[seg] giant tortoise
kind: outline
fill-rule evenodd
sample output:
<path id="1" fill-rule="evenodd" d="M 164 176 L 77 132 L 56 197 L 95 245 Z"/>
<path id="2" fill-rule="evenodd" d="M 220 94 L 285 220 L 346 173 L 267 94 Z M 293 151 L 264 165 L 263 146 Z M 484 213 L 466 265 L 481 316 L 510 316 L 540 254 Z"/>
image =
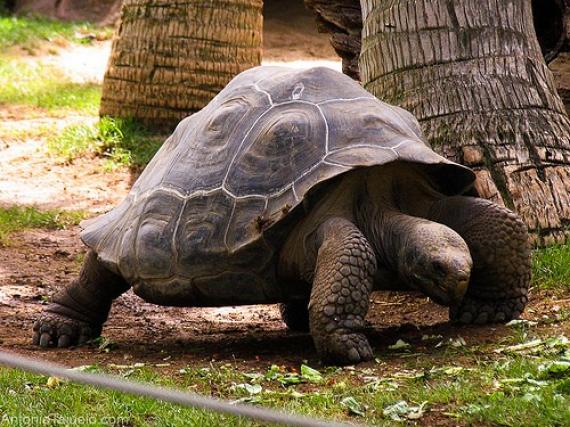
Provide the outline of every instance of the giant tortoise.
<path id="1" fill-rule="evenodd" d="M 34 342 L 42 347 L 80 344 L 99 335 L 114 299 L 129 289 L 149 303 L 190 307 L 280 303 L 285 324 L 294 329 L 309 329 L 320 357 L 330 363 L 354 363 L 372 358 L 372 350 L 363 332 L 371 291 L 378 289 L 417 290 L 449 308 L 451 319 L 461 323 L 505 322 L 519 315 L 526 304 L 530 276 L 529 245 L 526 227 L 514 212 L 475 196 L 473 171 L 437 155 L 425 142 L 417 122 L 409 112 L 376 99 L 348 77 L 323 67 L 300 71 L 278 67 L 259 67 L 241 73 L 201 111 L 183 120 L 150 162 L 123 202 L 106 214 L 83 223 L 82 240 L 90 248 L 78 279 L 56 296 L 34 325 Z"/>

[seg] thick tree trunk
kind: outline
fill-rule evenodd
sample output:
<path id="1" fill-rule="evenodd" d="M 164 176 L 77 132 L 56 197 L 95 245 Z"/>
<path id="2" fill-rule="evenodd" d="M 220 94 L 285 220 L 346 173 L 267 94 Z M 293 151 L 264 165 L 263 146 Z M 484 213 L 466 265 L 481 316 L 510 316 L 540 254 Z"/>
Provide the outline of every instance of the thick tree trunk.
<path id="1" fill-rule="evenodd" d="M 183 118 L 201 109 L 237 74 L 261 63 L 262 14 L 262 0 L 124 0 L 122 9 L 120 26 L 113 42 L 112 51 L 103 85 L 100 114 L 118 117 L 131 117 L 152 127 L 165 129 L 172 128 Z"/>
<path id="2" fill-rule="evenodd" d="M 398 0 L 362 0 L 363 22 L 363 42 L 360 66 L 361 76 L 366 88 L 380 98 L 408 109 L 420 120 L 423 130 L 434 148 L 448 158 L 475 168 L 477 175 L 477 190 L 483 196 L 510 207 L 519 213 L 541 244 L 564 240 L 570 224 L 570 122 L 554 86 L 553 78 L 544 61 L 534 30 L 530 0 Z"/>
<path id="3" fill-rule="evenodd" d="M 361 49 L 361 36 L 362 24 L 360 0 L 305 0 L 305 4 L 316 14 L 317 23 L 320 31 L 331 33 L 331 43 L 343 61 L 343 72 L 356 80 L 360 80 L 358 65 L 358 61 Z M 532 0 L 534 23 L 540 45 L 547 62 L 553 60 L 562 51 L 570 52 L 570 0 Z"/>

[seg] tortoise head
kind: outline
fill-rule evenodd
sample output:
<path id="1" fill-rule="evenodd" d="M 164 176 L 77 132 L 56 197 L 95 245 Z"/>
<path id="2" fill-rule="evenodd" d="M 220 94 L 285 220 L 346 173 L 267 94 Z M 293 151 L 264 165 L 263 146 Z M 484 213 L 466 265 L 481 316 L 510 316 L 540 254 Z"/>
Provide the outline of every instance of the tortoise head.
<path id="1" fill-rule="evenodd" d="M 448 306 L 454 306 L 459 304 L 463 298 L 468 287 L 472 266 L 472 259 L 467 245 L 460 235 L 444 225 L 433 222 L 427 222 L 412 234 L 406 243 L 408 247 L 402 254 L 399 271 L 405 281 L 413 288 L 421 291 L 437 303 Z"/>

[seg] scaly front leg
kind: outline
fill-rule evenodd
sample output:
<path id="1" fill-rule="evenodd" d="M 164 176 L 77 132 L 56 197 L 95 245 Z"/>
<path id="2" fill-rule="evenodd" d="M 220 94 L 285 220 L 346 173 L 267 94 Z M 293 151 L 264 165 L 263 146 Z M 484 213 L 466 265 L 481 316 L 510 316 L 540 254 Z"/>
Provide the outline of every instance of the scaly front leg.
<path id="1" fill-rule="evenodd" d="M 525 225 L 516 214 L 487 200 L 479 198 L 457 196 L 444 199 L 434 204 L 430 212 L 430 219 L 445 224 L 460 234 L 468 245 L 473 261 L 473 269 L 469 286 L 465 297 L 460 305 L 450 310 L 451 320 L 466 324 L 472 323 L 481 324 L 497 322 L 506 322 L 519 316 L 522 312 L 528 300 L 528 290 L 530 282 L 531 268 L 529 236 Z"/>
<path id="2" fill-rule="evenodd" d="M 317 232 L 316 240 L 318 252 L 309 306 L 309 315 L 310 329 L 317 351 L 324 362 L 348 364 L 369 360 L 373 357 L 372 349 L 362 331 L 369 304 L 369 299 L 376 267 L 376 261 L 374 253 L 366 238 L 354 224 L 344 218 L 332 218 L 323 223 Z"/>

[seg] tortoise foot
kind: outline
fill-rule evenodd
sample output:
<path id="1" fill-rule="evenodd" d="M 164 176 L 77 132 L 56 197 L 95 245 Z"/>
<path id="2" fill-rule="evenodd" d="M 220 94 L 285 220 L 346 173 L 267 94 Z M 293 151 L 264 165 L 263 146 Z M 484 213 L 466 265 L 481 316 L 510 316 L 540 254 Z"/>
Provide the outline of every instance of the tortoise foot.
<path id="1" fill-rule="evenodd" d="M 60 348 L 83 344 L 92 339 L 100 336 L 102 325 L 91 325 L 85 322 L 59 314 L 48 312 L 43 312 L 38 320 L 34 323 L 33 330 L 33 344 L 42 347 L 60 347 Z"/>
<path id="2" fill-rule="evenodd" d="M 373 354 L 372 349 L 366 337 L 360 333 L 354 333 L 346 334 L 334 333 L 321 339 L 317 348 L 323 361 L 326 363 L 342 365 L 356 364 L 362 362 L 373 359 Z"/>
<path id="3" fill-rule="evenodd" d="M 450 319 L 454 322 L 460 324 L 476 324 L 505 323 L 520 316 L 524 309 L 528 300 L 527 296 L 521 296 L 516 298 L 492 300 L 475 299 L 471 297 L 466 297 L 458 307 L 450 309 Z"/>

